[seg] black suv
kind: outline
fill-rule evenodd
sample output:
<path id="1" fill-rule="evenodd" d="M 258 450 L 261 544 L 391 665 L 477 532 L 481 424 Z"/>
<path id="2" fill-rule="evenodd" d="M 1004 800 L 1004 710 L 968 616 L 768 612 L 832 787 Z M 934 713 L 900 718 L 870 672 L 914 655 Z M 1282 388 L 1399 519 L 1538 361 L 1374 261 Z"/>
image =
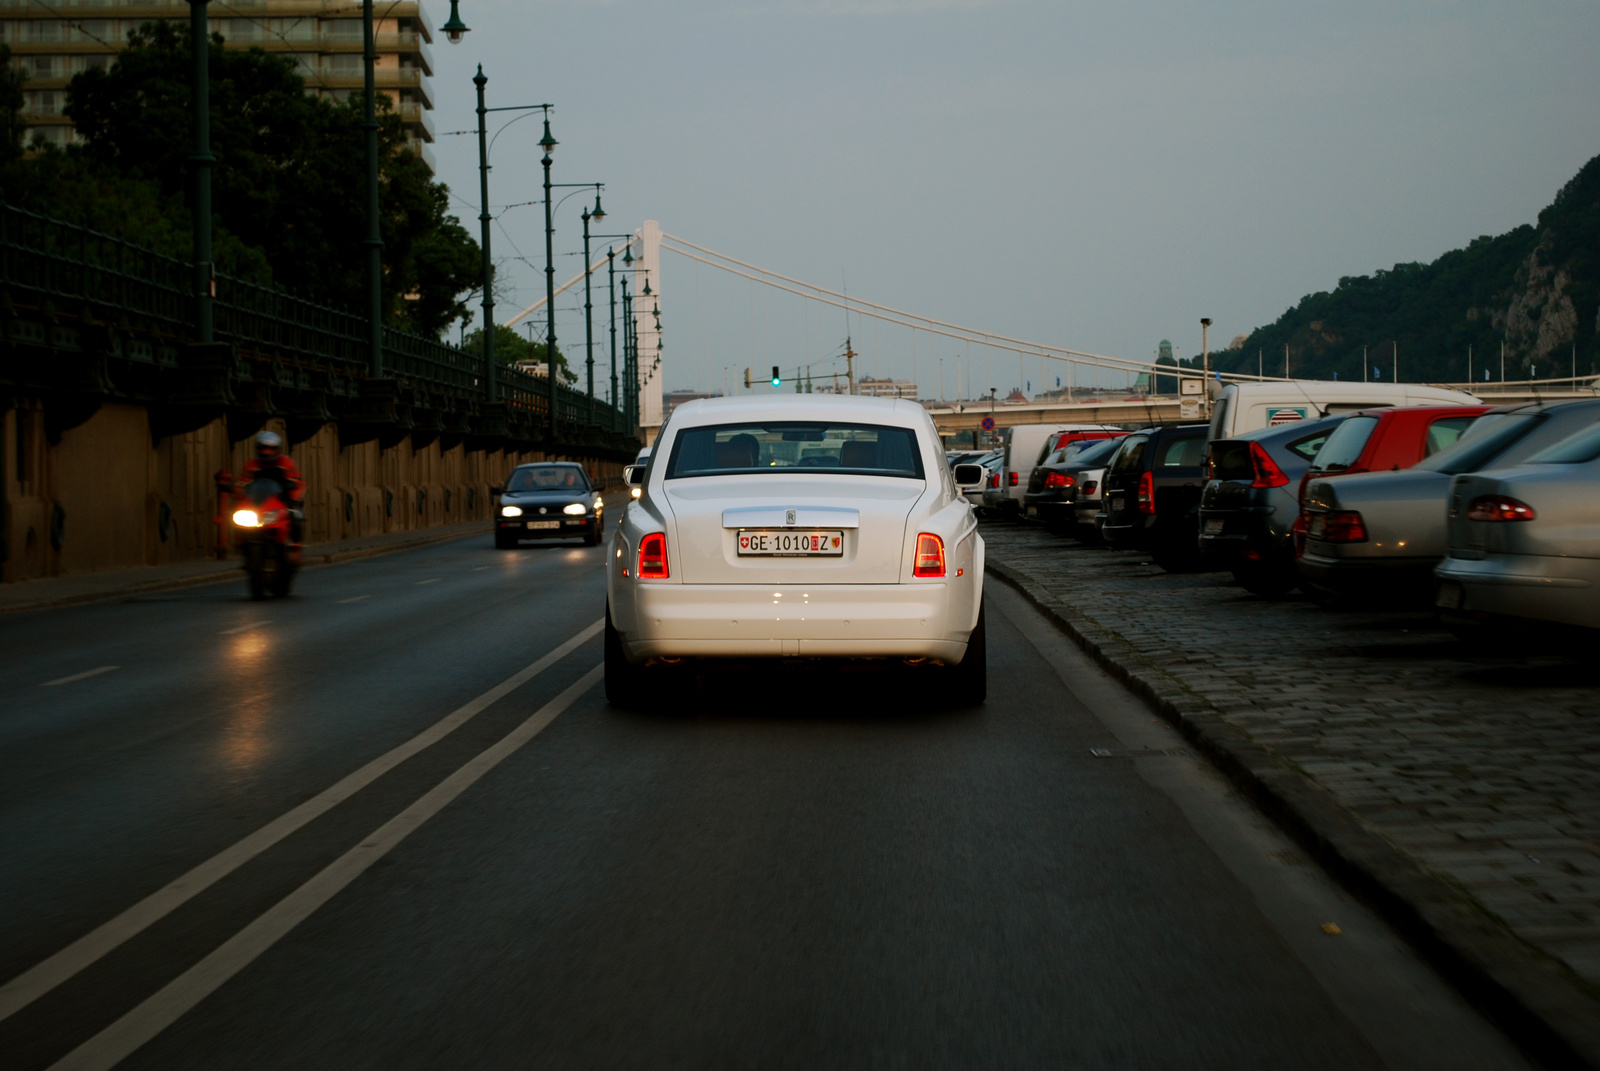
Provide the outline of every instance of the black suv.
<path id="1" fill-rule="evenodd" d="M 1115 547 L 1148 550 L 1158 565 L 1170 572 L 1198 566 L 1198 508 L 1203 487 L 1208 424 L 1181 424 L 1145 428 L 1129 435 L 1107 468 L 1104 480 L 1105 503 L 1101 533 Z"/>

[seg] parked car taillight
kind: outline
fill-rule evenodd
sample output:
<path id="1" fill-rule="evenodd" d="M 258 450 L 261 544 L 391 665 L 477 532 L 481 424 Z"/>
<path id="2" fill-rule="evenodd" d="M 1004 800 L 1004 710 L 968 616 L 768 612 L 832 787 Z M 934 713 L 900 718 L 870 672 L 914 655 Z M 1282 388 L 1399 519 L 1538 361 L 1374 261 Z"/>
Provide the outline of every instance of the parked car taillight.
<path id="1" fill-rule="evenodd" d="M 1150 471 L 1146 471 L 1141 474 L 1137 488 L 1137 509 L 1140 514 L 1154 514 L 1155 510 L 1153 490 L 1153 476 Z"/>
<path id="2" fill-rule="evenodd" d="M 1481 521 L 1530 521 L 1536 519 L 1536 514 L 1532 507 L 1516 499 L 1500 495 L 1488 495 L 1475 498 L 1469 503 L 1467 514 L 1468 520 Z"/>
<path id="3" fill-rule="evenodd" d="M 1294 554 L 1297 559 L 1303 557 L 1309 524 L 1309 516 L 1303 509 L 1298 515 L 1291 528 L 1294 545 Z"/>
<path id="4" fill-rule="evenodd" d="M 944 578 L 946 570 L 944 546 L 942 540 L 938 535 L 930 533 L 920 533 L 917 538 L 912 576 L 920 578 Z"/>
<path id="5" fill-rule="evenodd" d="M 1327 542 L 1340 543 L 1366 542 L 1368 537 L 1361 514 L 1354 511 L 1343 511 L 1311 516 L 1309 535 Z"/>
<path id="6" fill-rule="evenodd" d="M 990 474 L 989 487 L 994 488 L 1000 488 L 1000 474 L 997 472 Z"/>
<path id="7" fill-rule="evenodd" d="M 1084 483 L 1080 489 L 1081 494 L 1085 497 L 1094 495 L 1097 489 L 1097 481 L 1089 480 Z"/>
<path id="8" fill-rule="evenodd" d="M 664 579 L 669 578 L 666 541 L 663 533 L 649 533 L 642 537 L 639 549 L 638 568 L 638 578 Z"/>
<path id="9" fill-rule="evenodd" d="M 1008 475 L 1008 480 L 1009 486 L 1018 486 L 1019 482 L 1019 473 L 1015 471 L 1011 471 Z"/>
<path id="10" fill-rule="evenodd" d="M 1255 474 L 1252 484 L 1252 488 L 1269 488 L 1286 486 L 1290 482 L 1287 476 L 1258 442 L 1250 442 L 1250 455 Z"/>
<path id="11" fill-rule="evenodd" d="M 1074 476 L 1058 472 L 1050 472 L 1045 475 L 1044 488 L 1061 488 L 1070 487 L 1077 481 Z"/>

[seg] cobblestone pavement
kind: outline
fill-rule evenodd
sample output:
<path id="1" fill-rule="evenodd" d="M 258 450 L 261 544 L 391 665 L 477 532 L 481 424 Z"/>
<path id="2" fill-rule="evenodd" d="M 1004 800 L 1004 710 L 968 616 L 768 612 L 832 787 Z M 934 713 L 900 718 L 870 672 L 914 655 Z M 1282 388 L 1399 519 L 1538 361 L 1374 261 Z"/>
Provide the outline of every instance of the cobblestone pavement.
<path id="1" fill-rule="evenodd" d="M 988 559 L 1023 575 L 1095 626 L 1118 637 L 1155 671 L 1314 781 L 1401 852 L 1470 896 L 1524 941 L 1558 959 L 1587 984 L 1591 998 L 1600 992 L 1600 663 L 1553 657 L 1474 659 L 1427 614 L 1321 610 L 1302 598 L 1264 601 L 1235 586 L 1226 572 L 1167 575 L 1144 554 L 1081 545 L 1028 525 L 984 523 Z"/>

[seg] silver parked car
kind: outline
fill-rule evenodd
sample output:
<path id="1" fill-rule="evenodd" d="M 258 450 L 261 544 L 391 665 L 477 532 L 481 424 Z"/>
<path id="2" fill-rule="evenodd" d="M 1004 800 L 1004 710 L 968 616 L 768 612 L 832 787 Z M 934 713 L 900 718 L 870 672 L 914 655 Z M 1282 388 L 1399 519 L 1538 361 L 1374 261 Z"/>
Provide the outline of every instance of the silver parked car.
<path id="1" fill-rule="evenodd" d="M 1529 458 L 1520 466 L 1454 477 L 1448 501 L 1449 554 L 1435 572 L 1439 582 L 1437 602 L 1445 622 L 1459 631 L 1536 621 L 1600 630 L 1600 422 Z"/>
<path id="2" fill-rule="evenodd" d="M 1423 600 L 1433 595 L 1433 571 L 1447 553 L 1446 508 L 1453 476 L 1512 466 L 1600 420 L 1600 399 L 1560 403 L 1536 403 L 1499 407 L 1481 416 L 1454 444 L 1408 470 L 1367 473 L 1335 479 L 1312 479 L 1305 492 L 1300 523 L 1307 541 L 1299 565 L 1303 587 L 1318 596 Z"/>

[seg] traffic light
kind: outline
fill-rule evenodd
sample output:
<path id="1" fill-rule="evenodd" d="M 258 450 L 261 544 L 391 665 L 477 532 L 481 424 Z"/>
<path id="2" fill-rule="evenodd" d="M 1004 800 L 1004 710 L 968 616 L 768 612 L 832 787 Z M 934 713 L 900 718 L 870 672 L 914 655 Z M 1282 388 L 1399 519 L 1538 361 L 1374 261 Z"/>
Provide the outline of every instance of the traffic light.
<path id="1" fill-rule="evenodd" d="M 774 388 L 781 386 L 781 375 L 779 366 L 772 366 L 771 384 Z"/>
<path id="2" fill-rule="evenodd" d="M 751 373 L 751 369 L 747 367 L 744 371 L 744 386 L 747 391 L 752 387 Z"/>

